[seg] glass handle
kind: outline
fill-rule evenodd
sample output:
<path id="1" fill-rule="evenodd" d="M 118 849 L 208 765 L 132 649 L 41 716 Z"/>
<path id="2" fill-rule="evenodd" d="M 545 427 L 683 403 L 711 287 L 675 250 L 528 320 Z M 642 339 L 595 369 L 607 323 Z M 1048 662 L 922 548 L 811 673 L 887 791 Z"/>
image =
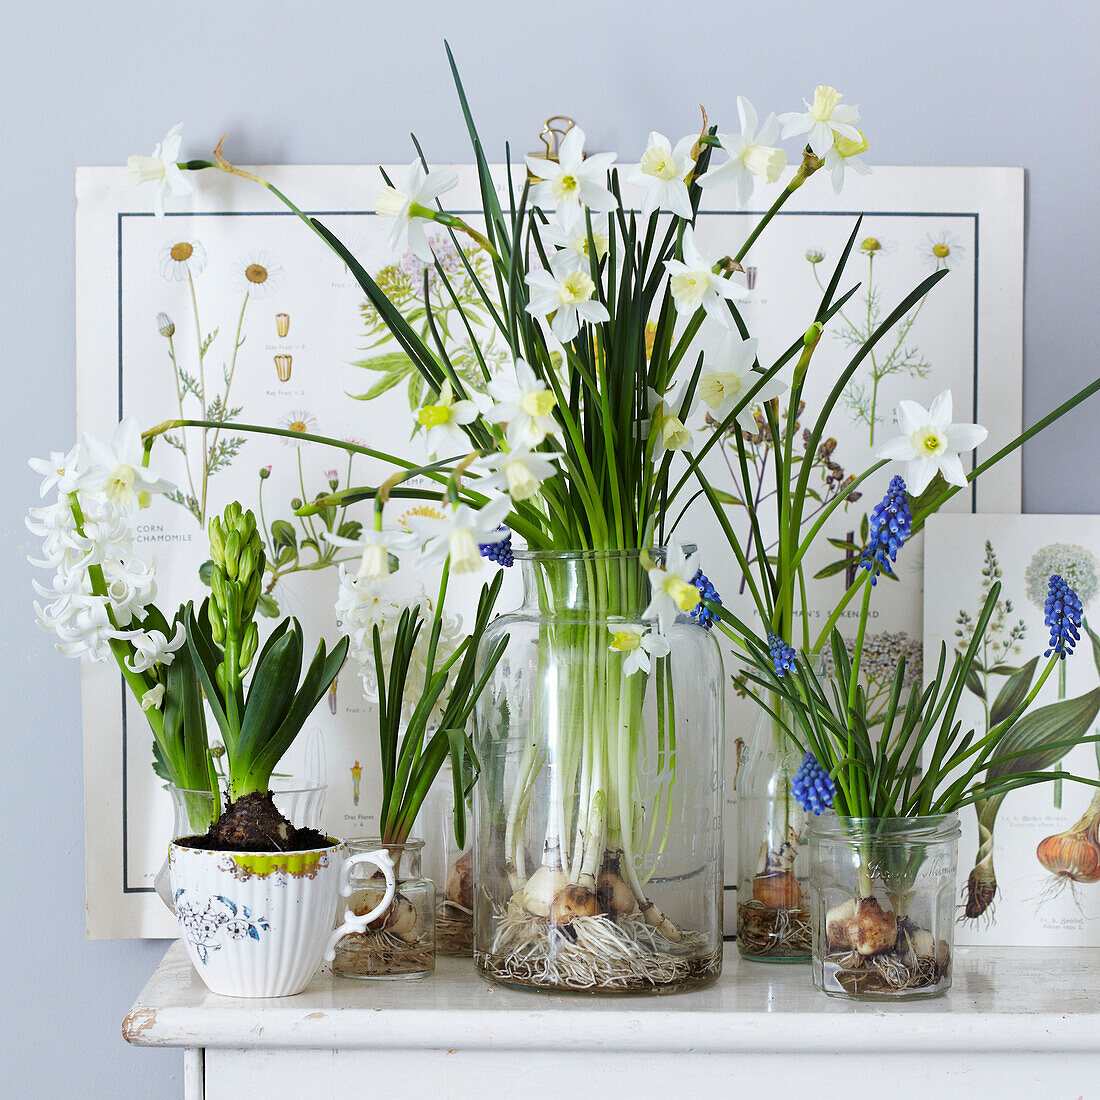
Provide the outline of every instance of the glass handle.
<path id="1" fill-rule="evenodd" d="M 396 891 L 396 884 L 393 861 L 385 848 L 374 851 L 354 854 L 345 860 L 340 873 L 340 882 L 339 893 L 345 898 L 351 895 L 350 873 L 354 867 L 362 863 L 372 863 L 381 870 L 386 880 L 386 889 L 382 901 L 368 912 L 360 916 L 349 916 L 330 936 L 324 957 L 326 962 L 331 962 L 335 956 L 335 946 L 348 933 L 362 933 L 369 924 L 388 909 Z"/>

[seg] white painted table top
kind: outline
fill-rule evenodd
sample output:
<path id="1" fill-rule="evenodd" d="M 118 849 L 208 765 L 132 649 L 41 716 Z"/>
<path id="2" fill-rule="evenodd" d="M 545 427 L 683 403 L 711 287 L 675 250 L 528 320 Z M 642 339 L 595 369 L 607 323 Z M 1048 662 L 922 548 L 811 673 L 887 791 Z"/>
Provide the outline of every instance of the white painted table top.
<path id="1" fill-rule="evenodd" d="M 797 1035 L 800 1052 L 893 1051 L 1072 1052 L 1100 1052 L 1100 949 L 956 948 L 954 987 L 940 998 L 896 1004 L 846 1002 L 823 995 L 812 987 L 808 965 L 742 963 L 733 944 L 726 944 L 724 975 L 709 989 L 674 996 L 599 998 L 513 992 L 479 978 L 471 961 L 441 958 L 433 977 L 411 982 L 374 982 L 335 978 L 323 968 L 301 995 L 261 1000 L 222 998 L 206 990 L 178 942 L 171 946 L 123 1023 L 124 1037 L 138 1045 L 220 1048 L 505 1050 L 695 1052 L 717 1053 L 790 1051 L 790 1035 Z"/>

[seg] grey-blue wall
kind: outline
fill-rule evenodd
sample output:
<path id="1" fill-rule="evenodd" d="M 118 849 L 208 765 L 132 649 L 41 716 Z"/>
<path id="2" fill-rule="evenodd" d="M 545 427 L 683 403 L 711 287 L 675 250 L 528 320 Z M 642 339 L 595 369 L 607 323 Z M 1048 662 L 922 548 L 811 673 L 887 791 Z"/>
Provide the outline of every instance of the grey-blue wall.
<path id="1" fill-rule="evenodd" d="M 146 153 L 174 122 L 185 120 L 186 152 L 198 156 L 228 130 L 236 162 L 394 162 L 408 158 L 410 128 L 437 162 L 470 159 L 448 78 L 441 38 L 452 41 L 491 157 L 509 136 L 518 152 L 530 149 L 544 116 L 564 111 L 583 123 L 593 147 L 635 156 L 651 127 L 675 136 L 695 126 L 699 102 L 718 120 L 734 119 L 734 96 L 743 91 L 764 111 L 790 109 L 819 82 L 833 83 L 862 108 L 874 163 L 1025 166 L 1028 170 L 1025 420 L 1035 419 L 1098 372 L 1100 236 L 1096 224 L 1099 6 L 1092 2 L 926 0 L 918 5 L 865 0 L 694 3 L 504 3 L 240 0 L 174 4 L 122 0 L 7 0 L 0 15 L 0 406 L 3 610 L 2 641 L 3 876 L 0 891 L 3 1020 L 0 1092 L 8 1096 L 169 1097 L 181 1091 L 182 1061 L 179 1053 L 130 1050 L 120 1038 L 119 1022 L 163 951 L 160 942 L 86 943 L 84 936 L 82 780 L 78 668 L 59 659 L 32 623 L 24 512 L 37 486 L 24 461 L 74 438 L 74 167 L 123 162 L 130 152 Z M 1027 511 L 1100 511 L 1095 404 L 1025 450 L 1025 500 Z"/>

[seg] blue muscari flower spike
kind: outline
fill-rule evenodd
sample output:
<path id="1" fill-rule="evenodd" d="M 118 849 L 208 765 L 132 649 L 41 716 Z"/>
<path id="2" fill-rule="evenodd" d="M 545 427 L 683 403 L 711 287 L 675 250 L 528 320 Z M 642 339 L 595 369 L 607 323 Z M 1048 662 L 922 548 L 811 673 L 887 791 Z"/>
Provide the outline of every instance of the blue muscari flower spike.
<path id="1" fill-rule="evenodd" d="M 770 630 L 767 635 L 768 645 L 777 676 L 783 676 L 795 667 L 795 650 L 779 636 Z"/>
<path id="2" fill-rule="evenodd" d="M 860 566 L 872 571 L 871 582 L 875 586 L 880 570 L 892 575 L 891 563 L 896 561 L 896 553 L 911 534 L 911 516 L 908 493 L 903 479 L 899 476 L 894 476 L 882 501 L 874 507 L 870 519 L 868 545 L 862 552 Z"/>
<path id="3" fill-rule="evenodd" d="M 1079 641 L 1083 612 L 1083 606 L 1077 594 L 1059 574 L 1050 576 L 1048 597 L 1045 602 L 1045 624 L 1050 630 L 1049 648 L 1044 654 L 1045 658 L 1056 652 L 1061 659 L 1073 653 L 1075 645 Z"/>
<path id="4" fill-rule="evenodd" d="M 818 815 L 825 809 L 832 807 L 836 789 L 834 782 L 812 753 L 806 751 L 802 764 L 791 780 L 791 791 L 796 800 L 804 809 Z"/>
<path id="5" fill-rule="evenodd" d="M 713 613 L 701 600 L 708 600 L 721 605 L 722 599 L 712 584 L 700 568 L 690 582 L 699 590 L 701 601 L 690 613 L 691 617 L 700 625 L 707 629 L 712 627 L 715 617 Z"/>
<path id="6" fill-rule="evenodd" d="M 514 557 L 511 539 L 511 530 L 503 540 L 496 542 L 479 544 L 479 551 L 482 556 L 499 565 L 506 568 L 514 565 Z M 503 526 L 498 530 L 507 530 Z"/>

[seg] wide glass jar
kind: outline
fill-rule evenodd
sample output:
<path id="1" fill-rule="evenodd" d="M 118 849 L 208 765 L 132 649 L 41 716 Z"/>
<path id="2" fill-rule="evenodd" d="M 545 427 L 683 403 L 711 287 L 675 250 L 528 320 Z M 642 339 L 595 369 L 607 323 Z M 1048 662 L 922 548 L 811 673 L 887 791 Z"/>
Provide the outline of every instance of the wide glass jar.
<path id="1" fill-rule="evenodd" d="M 826 993 L 845 997 L 889 1000 L 937 995 L 951 985 L 959 817 L 954 813 L 940 816 L 877 819 L 843 818 L 831 813 L 811 821 L 809 829 L 810 867 L 810 902 L 813 943 L 812 973 L 815 985 Z"/>
<path id="2" fill-rule="evenodd" d="M 421 863 L 424 841 L 413 837 L 403 844 L 385 843 L 377 836 L 347 841 L 348 855 L 386 848 L 393 861 L 397 888 L 389 907 L 361 933 L 348 933 L 336 943 L 332 971 L 342 977 L 379 979 L 407 979 L 425 977 L 435 968 L 435 884 L 422 875 Z M 383 900 L 387 885 L 381 872 L 361 864 L 352 870 L 349 881 L 351 892 L 347 902 L 347 910 L 356 915 L 366 914 Z"/>
<path id="3" fill-rule="evenodd" d="M 810 959 L 811 938 L 808 896 L 809 859 L 805 841 L 806 813 L 791 793 L 791 780 L 801 764 L 802 752 L 772 715 L 761 706 L 754 732 L 743 748 L 736 772 L 737 944 L 742 958 L 767 962 L 804 962 Z"/>
<path id="4" fill-rule="evenodd" d="M 436 954 L 447 956 L 470 957 L 473 953 L 473 835 L 467 835 L 465 847 L 457 844 L 454 827 L 452 770 L 449 758 L 443 766 L 418 816 L 418 827 L 425 835 L 424 870 L 436 885 Z M 472 796 L 467 805 L 467 822 L 472 811 Z"/>
<path id="5" fill-rule="evenodd" d="M 482 772 L 475 793 L 474 849 L 475 961 L 481 973 L 514 987 L 592 993 L 665 992 L 699 987 L 720 974 L 722 942 L 722 662 L 716 639 L 688 616 L 681 616 L 662 639 L 657 622 L 644 617 L 650 598 L 645 558 L 637 551 L 515 554 L 524 579 L 524 605 L 490 624 L 482 643 L 482 655 L 506 634 L 508 645 L 478 702 L 476 745 Z"/>

